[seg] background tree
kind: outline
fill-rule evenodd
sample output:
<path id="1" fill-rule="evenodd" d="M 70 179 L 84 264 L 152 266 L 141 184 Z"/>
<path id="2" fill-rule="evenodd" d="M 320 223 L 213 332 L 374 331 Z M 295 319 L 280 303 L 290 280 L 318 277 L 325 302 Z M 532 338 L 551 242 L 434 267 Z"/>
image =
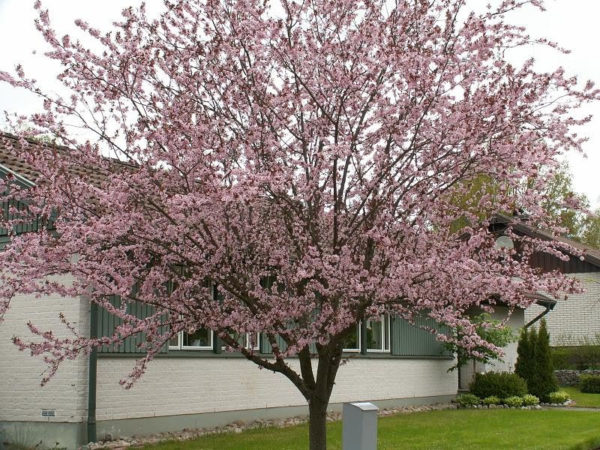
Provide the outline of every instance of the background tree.
<path id="1" fill-rule="evenodd" d="M 600 249 L 600 209 L 597 209 L 594 213 L 587 216 L 585 220 L 585 227 L 582 236 L 581 242 L 597 249 Z"/>
<path id="2" fill-rule="evenodd" d="M 129 387 L 158 352 L 176 333 L 207 328 L 258 366 L 284 374 L 307 399 L 310 415 L 310 448 L 325 448 L 325 414 L 342 356 L 343 343 L 359 321 L 391 313 L 410 321 L 422 315 L 446 328 L 461 329 L 460 337 L 437 332 L 437 337 L 480 357 L 480 348 L 499 350 L 479 336 L 466 311 L 499 297 L 510 307 L 528 307 L 530 291 L 571 292 L 577 282 L 555 274 L 539 274 L 529 266 L 528 256 L 535 250 L 560 254 L 559 244 L 521 238 L 522 259 L 501 258 L 510 250 L 496 248 L 486 220 L 494 212 L 520 204 L 544 226 L 551 226 L 540 204 L 545 181 L 539 178 L 524 197 L 518 188 L 542 167 L 554 167 L 556 153 L 580 148 L 582 141 L 572 129 L 588 119 L 576 119 L 573 109 L 600 96 L 590 83 L 581 88 L 560 69 L 549 73 L 536 73 L 531 60 L 516 68 L 504 58 L 509 49 L 533 42 L 523 30 L 506 23 L 505 15 L 522 4 L 543 2 L 505 0 L 479 13 L 468 13 L 462 1 L 315 0 L 311 1 L 164 0 L 164 13 L 156 20 L 147 19 L 144 7 L 126 9 L 113 32 L 104 35 L 83 21 L 76 22 L 79 32 L 98 45 L 91 49 L 73 37 L 57 35 L 39 1 L 38 26 L 52 49 L 47 55 L 64 66 L 59 78 L 70 93 L 65 97 L 44 93 L 18 67 L 14 75 L 0 71 L 0 80 L 33 91 L 44 99 L 44 111 L 29 118 L 35 129 L 69 146 L 72 150 L 43 149 L 21 142 L 20 155 L 40 173 L 36 186 L 26 192 L 12 189 L 9 196 L 24 202 L 42 219 L 54 217 L 55 230 L 15 236 L 0 260 L 0 316 L 16 293 L 85 296 L 123 321 L 112 337 L 89 340 L 73 327 L 74 338 L 61 339 L 30 324 L 36 342 L 16 338 L 16 344 L 46 358 L 50 377 L 63 360 L 143 332 L 145 353 L 124 383 Z M 477 214 L 460 210 L 447 193 L 469 189 L 464 182 L 482 176 L 494 178 L 502 188 L 477 200 Z M 244 347 L 233 336 L 261 332 L 271 342 L 272 357 Z M 137 318 L 107 301 L 113 295 L 152 306 L 154 315 Z M 88 130 L 94 141 L 77 140 L 66 131 L 74 124 Z M 52 281 L 52 275 L 71 273 L 77 281 L 68 287 Z M 451 224 L 464 213 L 469 225 L 458 233 L 451 232 Z M 77 175 L 90 166 L 102 179 Z M 299 370 L 287 363 L 291 355 L 299 358 Z M 128 163 L 118 165 L 108 155 Z"/>
<path id="3" fill-rule="evenodd" d="M 486 313 L 471 316 L 471 323 L 475 324 L 477 335 L 485 342 L 491 344 L 498 348 L 506 347 L 510 343 L 516 340 L 512 328 L 501 321 L 493 319 L 490 314 Z M 478 356 L 473 356 L 473 351 L 469 351 L 451 342 L 445 344 L 446 349 L 456 356 L 456 365 L 449 370 L 457 369 L 471 361 L 477 361 L 485 363 L 495 360 L 501 360 L 501 355 L 487 346 L 481 346 L 476 349 Z M 460 342 L 462 329 L 459 327 L 453 331 Z"/>

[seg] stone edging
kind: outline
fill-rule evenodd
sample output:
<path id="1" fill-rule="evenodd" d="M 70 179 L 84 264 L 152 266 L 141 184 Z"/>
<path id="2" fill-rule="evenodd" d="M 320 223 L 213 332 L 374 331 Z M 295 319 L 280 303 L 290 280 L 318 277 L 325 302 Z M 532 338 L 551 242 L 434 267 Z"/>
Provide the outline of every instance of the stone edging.
<path id="1" fill-rule="evenodd" d="M 150 444 L 155 444 L 164 441 L 181 441 L 192 440 L 206 435 L 226 433 L 240 433 L 246 430 L 271 427 L 282 428 L 289 427 L 308 422 L 308 416 L 299 416 L 296 417 L 280 419 L 260 420 L 249 422 L 235 422 L 225 426 L 221 427 L 206 429 L 197 429 L 191 430 L 187 429 L 177 432 L 168 432 L 138 437 L 134 436 L 98 442 L 89 444 L 82 448 L 88 450 L 102 450 L 106 449 L 119 450 Z M 386 409 L 380 410 L 378 414 L 380 417 L 398 414 L 405 414 L 428 411 L 452 409 L 457 409 L 457 405 L 453 404 L 438 404 L 434 405 L 412 406 Z M 339 412 L 330 412 L 327 418 L 329 422 L 342 420 L 342 414 Z"/>

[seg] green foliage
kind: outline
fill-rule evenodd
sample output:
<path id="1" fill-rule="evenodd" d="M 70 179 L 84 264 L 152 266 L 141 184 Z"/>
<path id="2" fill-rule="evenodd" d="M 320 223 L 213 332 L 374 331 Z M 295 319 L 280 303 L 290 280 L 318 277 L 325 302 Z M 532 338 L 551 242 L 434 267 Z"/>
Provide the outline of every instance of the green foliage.
<path id="1" fill-rule="evenodd" d="M 519 396 L 512 396 L 505 398 L 503 401 L 503 403 L 510 407 L 521 407 L 523 404 L 523 398 Z"/>
<path id="2" fill-rule="evenodd" d="M 569 400 L 570 398 L 569 394 L 567 392 L 563 391 L 555 391 L 557 392 L 552 392 L 546 396 L 549 403 L 558 404 L 562 404 Z"/>
<path id="3" fill-rule="evenodd" d="M 518 342 L 517 351 L 517 359 L 514 372 L 526 381 L 530 380 L 535 369 L 534 364 L 534 342 L 529 338 L 532 336 L 527 329 L 523 328 Z"/>
<path id="4" fill-rule="evenodd" d="M 480 174 L 475 177 L 462 182 L 452 191 L 450 203 L 464 213 L 453 222 L 451 226 L 451 232 L 455 233 L 470 225 L 473 220 L 479 221 L 487 219 L 495 212 L 493 199 L 487 206 L 487 211 L 482 204 L 482 200 L 487 197 L 493 197 L 498 189 L 498 184 L 493 178 L 486 174 Z"/>
<path id="5" fill-rule="evenodd" d="M 462 394 L 460 395 L 456 398 L 456 402 L 460 407 L 465 408 L 475 406 L 480 404 L 480 398 L 475 395 L 467 393 L 466 394 Z"/>
<path id="6" fill-rule="evenodd" d="M 549 215 L 557 219 L 562 226 L 567 229 L 566 235 L 572 239 L 581 240 L 585 224 L 586 218 L 584 214 L 566 206 L 564 204 L 573 199 L 578 200 L 584 207 L 588 206 L 589 202 L 585 196 L 574 192 L 572 176 L 568 167 L 564 167 L 548 179 L 546 187 L 546 201 L 542 203 L 542 206 Z"/>
<path id="7" fill-rule="evenodd" d="M 579 448 L 587 450 L 599 447 L 598 412 L 583 411 L 578 413 L 558 409 L 534 411 L 500 409 L 486 410 L 461 409 L 434 411 L 410 414 L 402 414 L 380 417 L 378 421 L 378 449 L 471 449 L 572 449 Z M 186 441 L 178 440 L 148 445 L 142 448 L 149 450 L 190 450 L 207 449 L 230 450 L 260 450 L 269 449 L 306 450 L 308 446 L 307 423 L 289 427 L 256 428 L 239 433 L 221 433 L 209 434 Z M 342 421 L 327 422 L 327 450 L 342 450 Z"/>
<path id="8" fill-rule="evenodd" d="M 501 321 L 493 319 L 489 313 L 482 313 L 471 318 L 471 322 L 475 324 L 477 333 L 484 340 L 498 347 L 504 347 L 510 343 L 515 341 L 515 336 L 511 327 L 504 325 Z M 485 347 L 477 347 L 476 350 L 484 356 L 478 357 L 474 357 L 464 349 L 451 343 L 444 344 L 446 350 L 457 355 L 457 364 L 451 370 L 462 366 L 470 360 L 474 360 L 486 363 L 490 361 L 499 359 L 498 355 Z M 453 331 L 460 338 L 462 330 L 458 328 Z"/>
<path id="9" fill-rule="evenodd" d="M 600 335 L 593 338 L 586 337 L 578 340 L 578 346 L 552 347 L 551 351 L 553 366 L 555 370 L 575 370 L 600 369 Z"/>
<path id="10" fill-rule="evenodd" d="M 524 407 L 525 406 L 531 406 L 538 405 L 540 401 L 539 398 L 534 395 L 528 394 L 527 394 L 522 397 Z"/>
<path id="11" fill-rule="evenodd" d="M 548 400 L 548 395 L 558 389 L 558 385 L 554 373 L 550 351 L 549 338 L 545 320 L 542 320 L 539 328 L 535 342 L 534 353 L 535 369 L 531 378 L 527 382 L 529 393 L 537 396 L 543 401 Z"/>
<path id="12" fill-rule="evenodd" d="M 488 396 L 482 400 L 482 403 L 489 406 L 490 405 L 497 405 L 501 404 L 501 400 L 499 397 L 495 396 Z"/>
<path id="13" fill-rule="evenodd" d="M 515 368 L 516 373 L 526 380 L 528 392 L 538 397 L 543 401 L 547 401 L 548 395 L 559 388 L 554 375 L 553 359 L 549 343 L 549 336 L 547 329 L 545 320 L 542 321 L 538 332 L 533 328 L 528 332 L 525 330 L 522 331 L 517 350 L 518 356 L 517 362 Z"/>
<path id="14" fill-rule="evenodd" d="M 582 237 L 582 242 L 592 247 L 600 249 L 600 209 L 596 210 L 594 215 L 588 216 L 585 221 L 585 226 Z"/>
<path id="15" fill-rule="evenodd" d="M 600 395 L 593 393 L 582 393 L 578 387 L 562 387 L 561 389 L 568 393 L 570 398 L 575 402 L 578 407 L 600 408 Z"/>
<path id="16" fill-rule="evenodd" d="M 516 374 L 504 372 L 490 372 L 482 374 L 476 374 L 474 380 L 470 386 L 470 392 L 481 398 L 485 398 L 491 396 L 496 396 L 501 398 L 505 398 L 513 396 L 522 396 L 527 394 L 527 386 L 525 381 Z"/>
<path id="17" fill-rule="evenodd" d="M 581 392 L 588 393 L 600 393 L 600 376 L 596 375 L 581 375 L 580 378 L 580 385 L 579 385 Z"/>

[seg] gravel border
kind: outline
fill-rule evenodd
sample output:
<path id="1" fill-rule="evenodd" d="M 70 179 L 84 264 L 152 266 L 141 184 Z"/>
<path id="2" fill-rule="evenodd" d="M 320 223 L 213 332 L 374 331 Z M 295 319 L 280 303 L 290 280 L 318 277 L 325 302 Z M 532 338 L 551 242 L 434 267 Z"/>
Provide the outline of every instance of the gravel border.
<path id="1" fill-rule="evenodd" d="M 181 441 L 192 440 L 206 435 L 228 433 L 240 433 L 246 430 L 271 427 L 282 428 L 294 426 L 308 422 L 308 416 L 298 416 L 292 418 L 260 420 L 249 422 L 238 421 L 221 427 L 201 429 L 186 429 L 176 432 L 167 432 L 141 436 L 124 437 L 114 440 L 110 436 L 105 440 L 89 444 L 81 449 L 94 450 L 102 450 L 106 449 L 117 450 L 140 447 L 149 444 L 156 444 L 165 441 Z M 457 404 L 440 404 L 382 409 L 377 413 L 380 417 L 398 414 L 405 414 L 438 410 L 457 409 Z M 330 412 L 327 418 L 329 422 L 342 420 L 341 412 Z"/>

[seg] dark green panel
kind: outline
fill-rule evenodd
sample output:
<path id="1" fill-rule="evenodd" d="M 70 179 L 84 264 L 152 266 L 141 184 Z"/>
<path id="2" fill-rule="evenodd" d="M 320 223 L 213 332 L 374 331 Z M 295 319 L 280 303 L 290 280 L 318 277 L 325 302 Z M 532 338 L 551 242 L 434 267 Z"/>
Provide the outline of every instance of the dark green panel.
<path id="1" fill-rule="evenodd" d="M 272 348 L 266 335 L 267 334 L 261 333 L 261 337 L 260 350 L 261 353 L 272 353 Z M 283 352 L 286 349 L 286 345 L 283 339 L 279 336 L 277 336 L 276 341 Z"/>
<path id="2" fill-rule="evenodd" d="M 144 350 L 139 348 L 138 344 L 145 341 L 145 333 L 139 333 L 126 339 L 123 343 L 114 345 L 109 348 L 109 346 L 102 347 L 99 351 L 103 353 L 144 353 Z M 113 336 L 116 327 L 122 324 L 122 319 L 116 317 L 103 308 L 99 308 L 98 319 L 98 329 L 101 336 Z M 144 318 L 152 315 L 154 311 L 152 306 L 136 302 L 132 302 L 128 304 L 128 313 L 139 318 Z M 119 307 L 121 301 L 118 296 L 112 296 L 110 300 L 112 305 Z M 166 353 L 168 350 L 168 344 L 162 348 L 161 353 Z M 165 325 L 163 329 L 166 331 L 169 327 Z"/>
<path id="3" fill-rule="evenodd" d="M 407 320 L 396 317 L 392 320 L 391 336 L 391 354 L 399 356 L 441 356 L 446 354 L 443 344 L 437 341 L 434 335 L 427 331 L 418 327 L 420 326 L 427 325 L 437 329 L 437 324 L 432 320 L 428 318 L 415 318 L 415 325 L 411 325 Z"/>

